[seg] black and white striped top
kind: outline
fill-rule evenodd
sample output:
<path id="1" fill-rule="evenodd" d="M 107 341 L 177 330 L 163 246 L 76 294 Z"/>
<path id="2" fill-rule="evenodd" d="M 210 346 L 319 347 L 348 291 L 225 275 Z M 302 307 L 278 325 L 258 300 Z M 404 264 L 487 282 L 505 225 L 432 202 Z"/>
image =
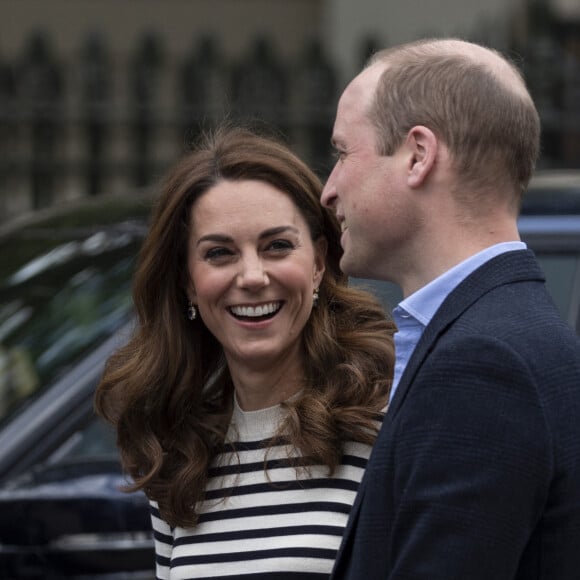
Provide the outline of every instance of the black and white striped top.
<path id="1" fill-rule="evenodd" d="M 266 450 L 261 443 L 275 434 L 285 411 L 279 406 L 252 412 L 243 412 L 236 404 L 228 436 L 235 451 L 224 452 L 213 462 L 198 525 L 193 529 L 171 528 L 161 519 L 155 502 L 151 502 L 152 520 L 156 549 L 156 574 L 158 579 L 202 579 L 206 578 L 253 579 L 321 579 L 329 577 L 371 448 L 359 443 L 346 443 L 342 463 L 331 478 L 325 466 L 312 466 L 305 470 L 291 466 L 288 461 L 289 447 L 283 444 Z M 264 460 L 269 468 L 264 471 Z"/>

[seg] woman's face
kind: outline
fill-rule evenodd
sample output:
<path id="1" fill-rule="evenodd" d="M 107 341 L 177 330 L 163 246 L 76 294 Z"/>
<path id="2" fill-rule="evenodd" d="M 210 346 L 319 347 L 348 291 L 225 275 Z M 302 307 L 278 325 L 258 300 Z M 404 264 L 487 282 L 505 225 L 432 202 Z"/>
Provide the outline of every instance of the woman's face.
<path id="1" fill-rule="evenodd" d="M 232 181 L 224 180 L 212 187 L 197 200 L 192 208 L 188 260 L 190 280 L 189 294 L 205 324 L 223 346 L 230 370 L 235 370 L 236 365 L 265 371 L 277 365 L 288 368 L 288 361 L 300 362 L 300 346 L 301 334 L 310 315 L 313 304 L 313 292 L 319 286 L 324 270 L 325 242 L 313 243 L 305 220 L 289 195 L 264 182 L 252 180 Z"/>

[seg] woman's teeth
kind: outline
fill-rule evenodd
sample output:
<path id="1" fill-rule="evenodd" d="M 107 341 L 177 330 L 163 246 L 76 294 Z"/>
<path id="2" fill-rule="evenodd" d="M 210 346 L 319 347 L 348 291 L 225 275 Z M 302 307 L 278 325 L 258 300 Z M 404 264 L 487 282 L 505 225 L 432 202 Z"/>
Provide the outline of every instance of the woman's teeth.
<path id="1" fill-rule="evenodd" d="M 254 318 L 261 317 L 273 314 L 279 310 L 281 306 L 281 302 L 271 302 L 273 303 L 264 304 L 257 306 L 234 306 L 230 307 L 230 310 L 234 315 L 242 317 L 249 317 Z"/>

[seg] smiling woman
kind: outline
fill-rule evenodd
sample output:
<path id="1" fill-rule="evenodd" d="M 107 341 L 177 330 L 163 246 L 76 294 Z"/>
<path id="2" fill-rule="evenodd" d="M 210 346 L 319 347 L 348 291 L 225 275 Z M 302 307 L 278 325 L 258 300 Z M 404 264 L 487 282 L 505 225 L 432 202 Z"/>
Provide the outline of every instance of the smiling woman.
<path id="1" fill-rule="evenodd" d="M 198 199 L 193 206 L 189 260 L 190 285 L 189 298 L 198 308 L 204 323 L 222 345 L 231 377 L 236 388 L 237 400 L 243 410 L 253 410 L 278 404 L 301 390 L 304 380 L 301 341 L 301 333 L 311 314 L 313 299 L 324 273 L 326 242 L 324 236 L 312 241 L 305 219 L 287 194 L 264 182 L 251 180 L 232 181 L 226 179 L 216 184 Z M 257 368 L 264 369 L 257 376 L 253 371 Z"/>
<path id="2" fill-rule="evenodd" d="M 158 578 L 170 578 L 243 577 L 266 573 L 271 577 L 328 578 L 388 397 L 393 367 L 392 324 L 374 297 L 349 286 L 340 269 L 340 229 L 332 214 L 320 206 L 321 183 L 305 164 L 279 142 L 242 129 L 223 128 L 188 155 L 170 173 L 154 212 L 149 235 L 142 249 L 133 289 L 138 322 L 133 339 L 111 358 L 95 399 L 98 412 L 116 426 L 123 463 L 136 484 L 131 489 L 144 489 L 151 502 Z"/>

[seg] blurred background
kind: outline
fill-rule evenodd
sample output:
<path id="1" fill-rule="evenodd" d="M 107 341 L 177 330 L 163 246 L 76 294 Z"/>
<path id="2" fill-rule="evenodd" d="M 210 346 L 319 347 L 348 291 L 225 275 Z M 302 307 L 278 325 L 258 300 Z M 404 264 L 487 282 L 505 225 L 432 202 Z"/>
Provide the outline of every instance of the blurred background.
<path id="1" fill-rule="evenodd" d="M 151 187 L 202 129 L 225 117 L 253 117 L 275 125 L 324 179 L 329 167 L 329 140 L 336 101 L 342 89 L 374 49 L 426 36 L 456 35 L 489 44 L 515 57 L 521 64 L 540 111 L 544 128 L 541 168 L 580 167 L 580 1 L 574 0 L 411 0 L 400 2 L 381 0 L 175 0 L 0 0 L 0 224 L 24 213 L 70 199 Z"/>
<path id="2" fill-rule="evenodd" d="M 425 36 L 456 36 L 485 43 L 506 53 L 519 62 L 540 111 L 543 126 L 542 153 L 538 171 L 526 193 L 519 223 L 521 237 L 536 254 L 547 276 L 547 287 L 563 317 L 580 335 L 580 0 L 158 0 L 0 0 L 0 579 L 153 580 L 154 558 L 148 503 L 143 493 L 125 494 L 119 488 L 125 482 L 112 430 L 93 415 L 93 395 L 106 361 L 133 329 L 132 280 L 136 256 L 145 236 L 152 198 L 163 175 L 205 128 L 210 128 L 224 118 L 258 120 L 274 127 L 324 180 L 331 166 L 329 143 L 338 95 L 374 50 Z M 352 280 L 373 290 L 388 310 L 401 299 L 400 289 L 389 283 Z"/>

